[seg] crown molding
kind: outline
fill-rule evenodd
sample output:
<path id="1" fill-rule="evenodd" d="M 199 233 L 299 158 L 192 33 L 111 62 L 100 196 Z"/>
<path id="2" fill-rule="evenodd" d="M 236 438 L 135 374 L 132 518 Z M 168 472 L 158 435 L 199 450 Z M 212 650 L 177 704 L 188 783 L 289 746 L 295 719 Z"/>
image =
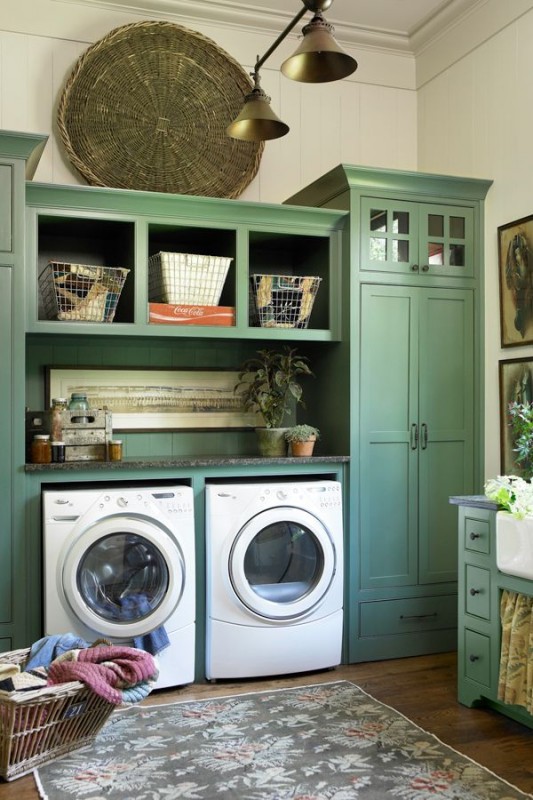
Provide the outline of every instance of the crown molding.
<path id="1" fill-rule="evenodd" d="M 260 8 L 255 5 L 228 0 L 53 0 L 57 2 L 93 8 L 101 8 L 147 15 L 172 21 L 185 25 L 195 21 L 205 24 L 212 23 L 223 26 L 277 36 L 289 23 L 296 14 Z M 396 31 L 368 28 L 340 21 L 328 14 L 327 21 L 335 27 L 335 37 L 339 43 L 385 50 L 402 54 L 411 54 L 409 38 Z M 289 34 L 296 37 L 297 31 Z"/>
<path id="2" fill-rule="evenodd" d="M 249 31 L 259 34 L 278 35 L 294 17 L 293 13 L 265 8 L 260 8 L 251 2 L 244 3 L 239 0 L 54 0 L 54 2 L 83 6 L 87 8 L 102 8 L 165 19 L 186 25 L 195 20 L 202 24 L 216 24 L 223 27 Z M 343 45 L 386 51 L 393 54 L 414 56 L 448 31 L 454 28 L 479 7 L 484 5 L 487 0 L 450 0 L 443 7 L 406 34 L 384 28 L 371 28 L 335 19 L 334 15 L 328 13 L 327 20 L 335 27 L 335 38 Z M 289 35 L 295 37 L 299 34 L 295 30 Z"/>

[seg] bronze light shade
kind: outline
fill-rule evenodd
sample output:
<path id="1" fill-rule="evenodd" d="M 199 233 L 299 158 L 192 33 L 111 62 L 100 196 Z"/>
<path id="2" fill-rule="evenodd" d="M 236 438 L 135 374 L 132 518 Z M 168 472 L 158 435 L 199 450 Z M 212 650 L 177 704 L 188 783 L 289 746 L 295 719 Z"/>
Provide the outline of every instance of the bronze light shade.
<path id="1" fill-rule="evenodd" d="M 294 54 L 283 62 L 281 70 L 286 77 L 301 82 L 315 83 L 336 81 L 348 76 L 356 70 L 358 65 L 356 60 L 342 50 L 333 37 L 333 27 L 323 19 L 321 12 L 317 12 L 311 22 L 303 28 L 303 38 L 302 42 Z"/>
<path id="2" fill-rule="evenodd" d="M 289 127 L 277 117 L 270 105 L 270 99 L 260 87 L 256 79 L 256 84 L 252 92 L 245 97 L 244 105 L 241 111 L 234 121 L 227 127 L 226 132 L 230 137 L 246 141 L 260 141 L 280 138 L 289 132 Z"/>
<path id="3" fill-rule="evenodd" d="M 329 7 L 334 0 L 301 0 L 304 6 L 297 14 L 262 57 L 257 59 L 252 75 L 254 79 L 254 90 L 245 97 L 243 109 L 238 116 L 225 130 L 230 137 L 247 141 L 258 141 L 279 138 L 289 132 L 289 127 L 276 116 L 270 106 L 270 99 L 259 86 L 259 70 L 308 10 L 315 12 L 310 23 L 303 28 L 303 40 L 295 53 L 282 64 L 281 70 L 285 76 L 296 81 L 314 83 L 329 82 L 341 79 L 353 73 L 357 68 L 357 61 L 342 50 L 333 37 L 333 27 L 324 20 L 321 12 Z"/>

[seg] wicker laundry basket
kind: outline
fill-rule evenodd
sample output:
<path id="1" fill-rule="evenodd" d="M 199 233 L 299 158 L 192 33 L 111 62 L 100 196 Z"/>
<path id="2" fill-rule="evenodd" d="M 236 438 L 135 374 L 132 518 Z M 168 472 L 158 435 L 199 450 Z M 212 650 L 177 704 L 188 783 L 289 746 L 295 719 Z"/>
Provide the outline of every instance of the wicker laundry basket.
<path id="1" fill-rule="evenodd" d="M 23 691 L 0 695 L 0 776 L 8 781 L 22 776 L 48 761 L 90 744 L 108 719 L 115 707 L 79 682 L 69 682 L 31 691 Z M 22 670 L 30 652 L 29 648 L 0 654 L 0 664 L 19 664 Z"/>

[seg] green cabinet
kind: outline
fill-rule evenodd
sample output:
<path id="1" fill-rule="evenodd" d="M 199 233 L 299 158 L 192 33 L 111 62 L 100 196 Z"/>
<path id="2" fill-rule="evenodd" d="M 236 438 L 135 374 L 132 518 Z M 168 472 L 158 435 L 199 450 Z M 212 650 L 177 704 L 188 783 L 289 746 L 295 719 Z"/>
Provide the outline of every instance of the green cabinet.
<path id="1" fill-rule="evenodd" d="M 134 336 L 154 338 L 280 340 L 331 342 L 340 339 L 340 320 L 337 299 L 342 291 L 341 261 L 341 234 L 347 214 L 323 209 L 305 209 L 218 199 L 91 187 L 69 187 L 30 183 L 27 188 L 27 307 L 28 333 Z M 230 264 L 218 303 L 235 311 L 232 324 L 225 326 L 203 325 L 197 316 L 191 317 L 196 324 L 167 324 L 149 315 L 150 303 L 161 302 L 159 288 L 150 271 L 149 259 L 159 253 L 188 254 L 229 259 Z M 125 268 L 129 270 L 112 325 L 96 323 L 86 318 L 58 321 L 48 311 L 39 282 L 45 280 L 48 262 Z M 287 324 L 285 319 L 274 319 L 265 327 L 258 326 L 254 317 L 250 293 L 251 279 L 254 275 L 283 275 L 291 278 L 318 277 L 320 284 L 307 326 Z M 163 270 L 166 288 L 175 298 L 188 289 L 188 276 L 171 264 Z M 287 311 L 296 298 L 288 292 L 283 300 Z M 181 307 L 187 301 L 169 300 Z M 211 280 L 211 274 L 206 271 L 204 284 Z"/>
<path id="2" fill-rule="evenodd" d="M 451 506 L 458 515 L 458 701 L 467 706 L 487 705 L 516 720 L 533 728 L 533 717 L 522 707 L 506 704 L 498 700 L 498 690 L 501 636 L 500 607 L 501 595 L 504 589 L 530 595 L 533 591 L 532 581 L 503 574 L 498 570 L 496 560 L 496 506 L 482 496 L 451 496 Z"/>
<path id="3" fill-rule="evenodd" d="M 473 485 L 473 298 L 470 290 L 434 290 L 363 284 L 361 288 L 360 477 L 360 525 L 362 533 L 360 552 L 360 590 L 394 586 L 414 586 L 456 580 L 455 520 L 446 498 Z M 435 514 L 435 508 L 441 508 L 443 513 Z"/>
<path id="4" fill-rule="evenodd" d="M 482 383 L 483 345 L 482 338 L 483 202 L 491 182 L 340 165 L 287 201 L 350 210 L 350 224 L 344 243 L 345 274 L 350 276 L 346 329 L 350 347 L 343 355 L 350 382 L 350 522 L 348 540 L 347 638 L 350 662 L 390 658 L 454 649 L 456 645 L 457 589 L 456 524 L 447 500 L 450 495 L 471 493 L 482 481 L 483 422 Z"/>
<path id="5" fill-rule="evenodd" d="M 396 200 L 392 201 L 381 197 L 361 197 L 361 268 L 365 270 L 401 274 L 418 273 L 422 276 L 473 277 L 475 268 L 474 253 L 474 216 L 472 208 L 439 204 L 420 204 Z"/>
<path id="6" fill-rule="evenodd" d="M 0 456 L 0 500 L 2 511 L 2 523 L 0 527 L 0 648 L 9 649 L 24 641 L 27 628 L 27 586 L 25 568 L 26 540 L 20 498 L 24 496 L 24 476 L 19 468 L 24 459 L 24 429 L 23 425 L 24 391 L 24 306 L 23 302 L 24 270 L 24 202 L 25 180 L 32 175 L 36 160 L 48 137 L 0 132 L 0 294 L 3 304 L 0 316 L 0 409 L 0 440 L 2 444 Z"/>

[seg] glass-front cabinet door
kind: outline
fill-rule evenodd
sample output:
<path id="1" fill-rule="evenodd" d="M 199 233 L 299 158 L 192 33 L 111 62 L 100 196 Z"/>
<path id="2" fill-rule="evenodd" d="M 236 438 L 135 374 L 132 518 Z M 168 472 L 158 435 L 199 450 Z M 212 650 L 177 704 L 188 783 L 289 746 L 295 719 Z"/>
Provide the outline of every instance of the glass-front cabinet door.
<path id="1" fill-rule="evenodd" d="M 373 271 L 459 277 L 472 277 L 474 272 L 473 233 L 473 209 L 445 205 L 425 204 L 364 197 L 362 201 L 361 269 Z"/>

